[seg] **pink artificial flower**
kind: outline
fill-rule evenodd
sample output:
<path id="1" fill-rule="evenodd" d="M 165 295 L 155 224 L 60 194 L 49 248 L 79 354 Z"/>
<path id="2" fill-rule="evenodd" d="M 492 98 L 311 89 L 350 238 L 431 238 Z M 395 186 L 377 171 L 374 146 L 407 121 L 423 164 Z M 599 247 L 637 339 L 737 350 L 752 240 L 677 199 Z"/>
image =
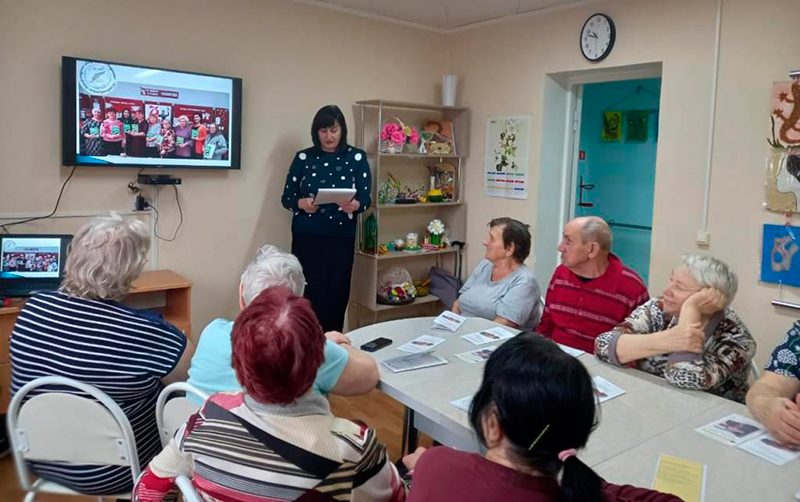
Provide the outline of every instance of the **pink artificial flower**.
<path id="1" fill-rule="evenodd" d="M 404 144 L 406 140 L 406 135 L 401 131 L 403 130 L 398 130 L 391 134 L 391 140 L 395 143 L 399 145 L 400 145 Z"/>
<path id="2" fill-rule="evenodd" d="M 386 129 L 386 127 L 384 127 L 381 132 L 380 137 L 381 140 L 384 141 L 388 140 L 390 136 Z"/>
<path id="3" fill-rule="evenodd" d="M 409 142 L 414 145 L 418 145 L 420 140 L 420 137 L 418 131 L 414 128 L 413 127 L 411 133 L 409 137 Z"/>

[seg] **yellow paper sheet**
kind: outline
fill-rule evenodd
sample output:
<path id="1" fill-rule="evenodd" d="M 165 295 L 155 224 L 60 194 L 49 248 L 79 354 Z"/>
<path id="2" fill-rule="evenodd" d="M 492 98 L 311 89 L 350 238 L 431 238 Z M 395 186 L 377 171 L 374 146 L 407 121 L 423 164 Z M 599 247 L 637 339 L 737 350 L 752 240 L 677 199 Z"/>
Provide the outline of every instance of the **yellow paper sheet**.
<path id="1" fill-rule="evenodd" d="M 704 497 L 705 471 L 705 465 L 676 457 L 662 454 L 659 459 L 653 489 L 678 496 L 686 502 L 703 502 Z"/>

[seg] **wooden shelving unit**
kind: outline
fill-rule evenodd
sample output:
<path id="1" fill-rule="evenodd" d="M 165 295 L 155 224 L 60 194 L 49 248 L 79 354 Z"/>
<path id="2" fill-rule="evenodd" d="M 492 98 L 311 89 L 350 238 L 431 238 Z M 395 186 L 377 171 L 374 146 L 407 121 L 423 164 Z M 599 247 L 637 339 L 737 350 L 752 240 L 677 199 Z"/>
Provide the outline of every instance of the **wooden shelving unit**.
<path id="1" fill-rule="evenodd" d="M 405 239 L 408 232 L 417 232 L 421 243 L 425 235 L 428 222 L 435 218 L 441 219 L 449 231 L 451 240 L 465 241 L 466 227 L 466 206 L 463 199 L 464 187 L 463 161 L 469 149 L 469 110 L 465 108 L 384 100 L 366 100 L 356 102 L 356 145 L 367 152 L 373 175 L 372 208 L 360 216 L 351 293 L 349 327 L 354 328 L 379 321 L 421 315 L 434 315 L 442 309 L 439 299 L 432 295 L 417 298 L 412 304 L 401 306 L 380 305 L 376 302 L 378 277 L 386 269 L 398 266 L 406 268 L 415 280 L 426 278 L 431 267 L 436 266 L 454 269 L 457 249 L 452 247 L 433 251 L 395 251 L 382 255 L 364 251 L 364 221 L 371 215 L 375 215 L 377 230 L 377 244 L 386 243 L 398 238 Z M 395 154 L 381 153 L 379 147 L 379 131 L 385 119 L 395 117 L 420 130 L 425 120 L 450 120 L 453 126 L 454 152 L 448 155 L 430 155 L 407 152 Z M 455 187 L 453 200 L 437 203 L 432 202 L 410 204 L 378 203 L 378 188 L 390 173 L 403 183 L 412 186 L 422 183 L 427 187 L 429 183 L 428 164 L 451 164 L 455 169 Z"/>

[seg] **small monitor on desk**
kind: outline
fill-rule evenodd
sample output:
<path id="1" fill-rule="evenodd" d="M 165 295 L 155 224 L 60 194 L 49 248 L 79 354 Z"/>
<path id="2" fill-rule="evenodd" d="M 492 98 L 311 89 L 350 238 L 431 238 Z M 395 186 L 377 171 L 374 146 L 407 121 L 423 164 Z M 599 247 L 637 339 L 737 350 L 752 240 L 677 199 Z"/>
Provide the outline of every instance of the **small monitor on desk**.
<path id="1" fill-rule="evenodd" d="M 0 236 L 0 297 L 27 296 L 39 291 L 55 290 L 59 287 L 66 261 L 68 246 L 72 239 L 72 235 L 34 234 L 7 234 Z"/>

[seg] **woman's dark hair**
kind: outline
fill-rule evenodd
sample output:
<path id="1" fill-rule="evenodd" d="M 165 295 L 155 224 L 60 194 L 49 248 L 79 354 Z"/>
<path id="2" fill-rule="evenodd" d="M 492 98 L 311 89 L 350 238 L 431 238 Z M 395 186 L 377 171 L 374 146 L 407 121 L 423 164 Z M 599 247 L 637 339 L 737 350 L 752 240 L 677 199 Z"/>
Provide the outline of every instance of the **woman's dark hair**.
<path id="1" fill-rule="evenodd" d="M 502 235 L 504 245 L 507 249 L 511 244 L 514 244 L 514 250 L 513 257 L 517 262 L 522 263 L 530 255 L 531 241 L 531 235 L 529 230 L 529 226 L 517 220 L 506 217 L 492 219 L 489 223 L 490 228 L 500 225 L 504 226 Z"/>
<path id="2" fill-rule="evenodd" d="M 347 127 L 344 115 L 337 105 L 328 105 L 319 109 L 312 122 L 311 133 L 313 143 L 316 147 L 321 149 L 321 145 L 318 134 L 318 130 L 338 124 L 341 130 L 341 137 L 336 150 L 343 150 L 347 145 Z"/>
<path id="3" fill-rule="evenodd" d="M 488 414 L 495 414 L 506 439 L 511 460 L 516 464 L 537 470 L 545 475 L 556 477 L 563 466 L 561 485 L 563 502 L 593 502 L 603 500 L 601 478 L 574 455 L 561 462 L 558 457 L 559 452 L 584 447 L 596 424 L 596 409 L 593 382 L 586 368 L 575 358 L 565 353 L 553 342 L 535 333 L 527 333 L 509 340 L 492 353 L 485 366 L 482 384 L 473 399 L 470 410 L 470 422 L 482 444 L 487 446 L 482 423 Z"/>

